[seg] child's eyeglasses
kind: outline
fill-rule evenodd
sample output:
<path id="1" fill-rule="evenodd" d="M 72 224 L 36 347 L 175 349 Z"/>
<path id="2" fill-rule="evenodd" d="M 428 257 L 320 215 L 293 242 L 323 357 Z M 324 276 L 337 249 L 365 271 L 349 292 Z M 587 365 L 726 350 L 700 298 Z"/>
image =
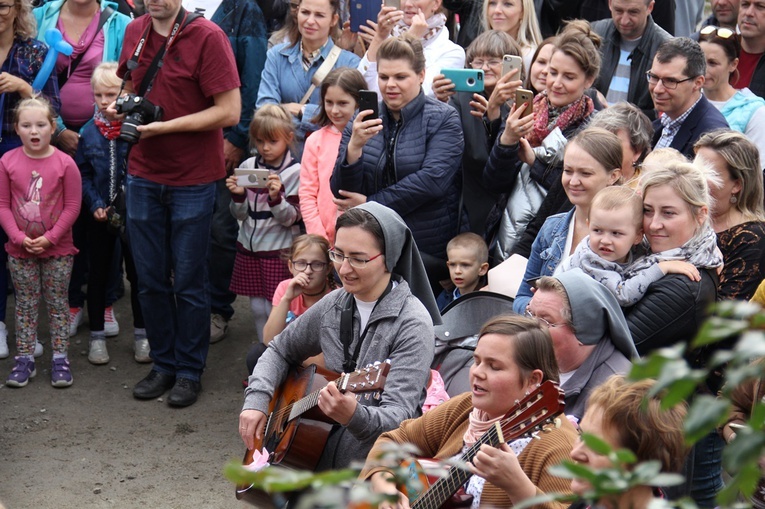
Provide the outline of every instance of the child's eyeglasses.
<path id="1" fill-rule="evenodd" d="M 727 28 L 721 27 L 717 27 L 713 25 L 710 25 L 703 28 L 700 32 L 700 36 L 711 37 L 716 36 L 722 39 L 728 39 L 736 35 L 735 32 Z"/>

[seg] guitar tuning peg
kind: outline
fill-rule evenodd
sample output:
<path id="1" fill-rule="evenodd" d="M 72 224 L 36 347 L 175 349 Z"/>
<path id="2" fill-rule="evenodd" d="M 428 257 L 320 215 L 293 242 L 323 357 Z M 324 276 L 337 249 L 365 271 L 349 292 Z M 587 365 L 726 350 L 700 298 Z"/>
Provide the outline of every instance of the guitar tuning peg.
<path id="1" fill-rule="evenodd" d="M 517 398 L 514 402 L 516 405 L 520 403 L 520 402 Z"/>
<path id="2" fill-rule="evenodd" d="M 351 383 L 350 386 L 350 388 L 355 390 L 357 388 L 358 384 L 356 383 Z"/>
<path id="3" fill-rule="evenodd" d="M 537 440 L 541 440 L 541 438 L 538 433 L 539 432 L 535 432 L 531 434 L 531 438 Z"/>
<path id="4" fill-rule="evenodd" d="M 562 424 L 562 422 L 560 418 L 555 418 L 554 420 L 554 424 L 556 429 L 560 428 Z"/>
<path id="5" fill-rule="evenodd" d="M 364 399 L 367 401 L 369 401 L 370 397 L 370 393 L 365 393 L 364 395 Z"/>
<path id="6" fill-rule="evenodd" d="M 375 361 L 373 364 L 373 366 L 377 367 L 378 366 L 382 363 L 379 361 Z"/>
<path id="7" fill-rule="evenodd" d="M 373 399 L 376 400 L 380 400 L 381 396 L 381 395 L 379 391 L 373 393 Z"/>

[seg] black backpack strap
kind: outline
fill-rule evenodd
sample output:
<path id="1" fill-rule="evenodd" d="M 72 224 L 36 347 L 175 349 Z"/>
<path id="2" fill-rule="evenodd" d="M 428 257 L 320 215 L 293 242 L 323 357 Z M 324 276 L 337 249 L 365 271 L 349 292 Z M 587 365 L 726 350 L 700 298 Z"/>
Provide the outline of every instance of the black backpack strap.
<path id="1" fill-rule="evenodd" d="M 78 55 L 75 59 L 71 61 L 69 66 L 61 72 L 57 74 L 59 89 L 60 90 L 75 71 L 77 67 L 81 62 L 90 45 L 90 43 L 87 48 Z M 96 37 L 103 27 L 111 15 L 116 11 L 108 6 L 103 10 L 101 12 L 98 25 L 96 32 Z"/>

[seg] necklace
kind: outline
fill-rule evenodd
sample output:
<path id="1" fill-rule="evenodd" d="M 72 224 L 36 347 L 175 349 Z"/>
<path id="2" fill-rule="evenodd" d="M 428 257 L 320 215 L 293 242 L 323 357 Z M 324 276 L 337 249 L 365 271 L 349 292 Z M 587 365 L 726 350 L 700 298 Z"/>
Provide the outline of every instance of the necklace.
<path id="1" fill-rule="evenodd" d="M 76 44 L 81 47 L 85 44 L 87 37 L 85 37 L 88 28 L 92 22 L 94 17 L 99 11 L 99 6 L 96 2 L 95 9 L 90 13 L 85 16 L 73 13 L 68 3 L 64 3 L 61 9 L 60 17 L 66 33 L 72 41 L 77 40 Z"/>
<path id="2" fill-rule="evenodd" d="M 324 293 L 326 289 L 327 285 L 326 281 L 320 292 L 315 293 L 311 294 L 307 293 L 303 293 L 304 296 L 311 297 L 318 296 Z"/>

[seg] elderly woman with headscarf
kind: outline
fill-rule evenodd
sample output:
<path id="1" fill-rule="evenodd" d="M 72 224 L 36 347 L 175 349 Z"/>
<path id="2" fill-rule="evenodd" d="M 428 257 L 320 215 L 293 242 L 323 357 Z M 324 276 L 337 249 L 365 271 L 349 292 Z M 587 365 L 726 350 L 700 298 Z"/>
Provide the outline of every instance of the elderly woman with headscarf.
<path id="1" fill-rule="evenodd" d="M 357 400 L 353 394 L 342 394 L 334 384 L 327 385 L 318 395 L 318 408 L 340 428 L 331 434 L 316 468 L 322 470 L 348 466 L 352 460 L 363 459 L 381 433 L 397 427 L 402 421 L 419 415 L 433 359 L 434 341 L 433 323 L 440 323 L 440 317 L 416 246 L 411 233 L 400 216 L 390 209 L 375 202 L 369 202 L 347 211 L 337 219 L 335 246 L 329 253 L 343 286 L 320 300 L 271 341 L 250 376 L 243 409 L 239 419 L 240 435 L 249 449 L 253 449 L 255 437 L 261 438 L 266 424 L 269 401 L 286 376 L 290 366 L 298 365 L 307 358 L 323 353 L 326 369 L 347 373 L 376 361 L 391 360 L 391 367 L 381 399 Z"/>
<path id="2" fill-rule="evenodd" d="M 625 374 L 630 370 L 632 358 L 637 358 L 637 352 L 631 338 L 628 326 L 620 307 L 613 294 L 605 287 L 587 275 L 580 269 L 576 268 L 553 277 L 545 276 L 536 280 L 536 290 L 525 311 L 525 315 L 538 320 L 550 330 L 560 371 L 561 386 L 565 392 L 565 413 L 581 419 L 589 394 L 613 374 Z"/>

